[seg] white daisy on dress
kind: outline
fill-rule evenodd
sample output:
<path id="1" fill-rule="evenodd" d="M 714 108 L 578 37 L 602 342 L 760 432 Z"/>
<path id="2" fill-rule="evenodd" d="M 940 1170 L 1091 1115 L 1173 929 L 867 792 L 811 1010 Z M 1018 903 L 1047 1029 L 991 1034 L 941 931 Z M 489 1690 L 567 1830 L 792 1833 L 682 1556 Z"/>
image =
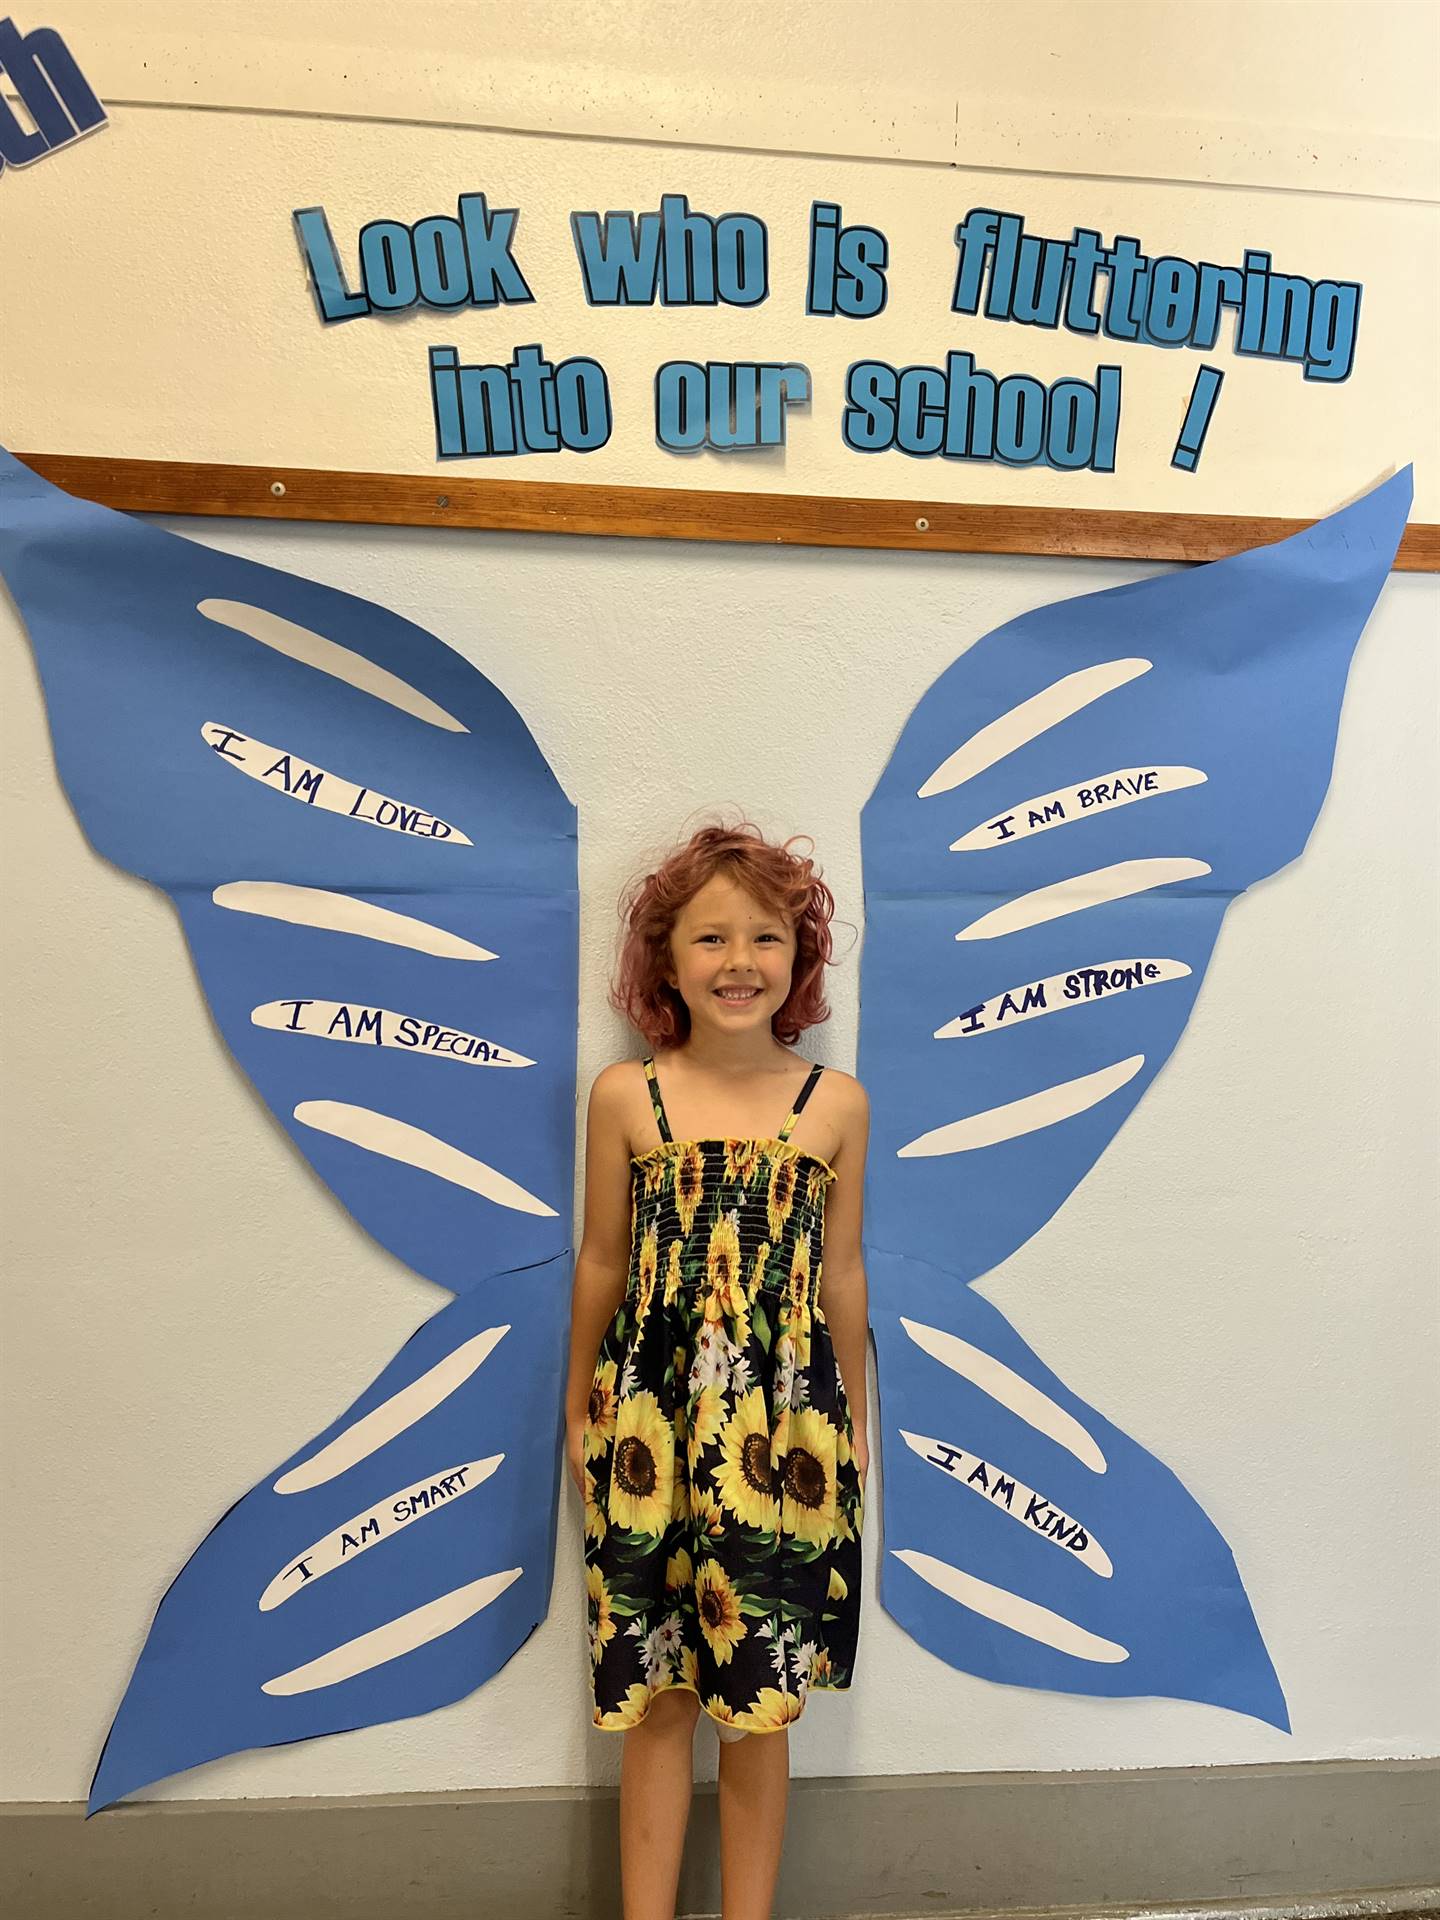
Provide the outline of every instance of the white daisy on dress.
<path id="1" fill-rule="evenodd" d="M 715 1322 L 705 1322 L 697 1336 L 694 1355 L 688 1379 L 689 1394 L 692 1400 L 707 1386 L 718 1386 L 722 1393 L 729 1391 L 730 1371 L 730 1344 L 722 1328 Z"/>
<path id="2" fill-rule="evenodd" d="M 793 1404 L 791 1397 L 794 1390 L 796 1371 L 793 1343 L 788 1336 L 782 1336 L 776 1344 L 775 1353 L 776 1357 L 775 1396 L 779 1404 Z"/>
<path id="3" fill-rule="evenodd" d="M 818 1646 L 814 1641 L 799 1642 L 792 1649 L 792 1664 L 794 1669 L 798 1691 L 803 1694 L 809 1687 L 814 1666 L 818 1657 Z"/>
<path id="4" fill-rule="evenodd" d="M 671 1616 L 646 1635 L 642 1647 L 642 1656 L 647 1683 L 654 1685 L 659 1677 L 668 1678 L 681 1641 L 677 1616 Z"/>
<path id="5" fill-rule="evenodd" d="M 787 1635 L 777 1636 L 772 1623 L 768 1619 L 757 1630 L 759 1637 L 770 1642 L 770 1656 L 772 1665 L 776 1673 L 781 1691 L 787 1691 L 787 1667 L 785 1642 Z"/>

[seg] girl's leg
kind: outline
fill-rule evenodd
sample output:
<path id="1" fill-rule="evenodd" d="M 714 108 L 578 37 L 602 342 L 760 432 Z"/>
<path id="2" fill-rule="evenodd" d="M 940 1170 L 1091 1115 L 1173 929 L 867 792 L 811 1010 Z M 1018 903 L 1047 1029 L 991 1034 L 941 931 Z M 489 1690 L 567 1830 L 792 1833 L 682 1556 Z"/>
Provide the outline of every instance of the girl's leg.
<path id="1" fill-rule="evenodd" d="M 720 1743 L 718 1796 L 721 1830 L 722 1920 L 770 1920 L 785 1831 L 789 1776 L 788 1731 L 782 1730 Z"/>
<path id="2" fill-rule="evenodd" d="M 693 1783 L 693 1734 L 700 1706 L 695 1694 L 675 1687 L 655 1695 L 645 1719 L 623 1735 L 620 1804 L 623 1920 L 674 1920 L 676 1896 Z"/>

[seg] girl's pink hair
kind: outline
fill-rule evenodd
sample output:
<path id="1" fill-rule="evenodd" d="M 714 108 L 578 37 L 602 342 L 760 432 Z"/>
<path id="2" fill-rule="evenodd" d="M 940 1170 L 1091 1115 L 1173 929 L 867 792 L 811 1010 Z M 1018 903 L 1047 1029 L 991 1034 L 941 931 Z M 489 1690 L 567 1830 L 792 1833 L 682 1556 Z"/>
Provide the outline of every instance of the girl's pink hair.
<path id="1" fill-rule="evenodd" d="M 772 1033 L 785 1045 L 793 1044 L 804 1030 L 829 1018 L 822 975 L 832 956 L 831 922 L 836 904 L 812 859 L 790 851 L 804 835 L 773 846 L 749 820 L 732 827 L 720 824 L 700 828 L 653 871 L 632 882 L 621 899 L 622 943 L 610 1004 L 640 1032 L 652 1050 L 680 1043 L 689 1035 L 690 1015 L 680 994 L 665 981 L 670 935 L 681 910 L 716 873 L 723 873 L 770 910 L 784 916 L 795 928 L 796 948 L 790 993 L 772 1018 Z"/>

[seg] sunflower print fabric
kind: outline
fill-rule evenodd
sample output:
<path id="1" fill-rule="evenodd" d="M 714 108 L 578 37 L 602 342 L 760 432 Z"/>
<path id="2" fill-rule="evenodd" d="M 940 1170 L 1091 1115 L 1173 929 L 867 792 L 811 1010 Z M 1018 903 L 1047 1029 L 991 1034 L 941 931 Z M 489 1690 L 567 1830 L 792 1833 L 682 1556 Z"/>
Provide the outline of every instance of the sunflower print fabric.
<path id="1" fill-rule="evenodd" d="M 843 1690 L 850 1684 L 858 1633 L 862 1501 L 849 1408 L 819 1298 L 826 1192 L 835 1175 L 825 1162 L 788 1144 L 791 1131 L 822 1070 L 816 1067 L 775 1139 L 672 1141 L 652 1060 L 644 1062 L 663 1144 L 632 1161 L 632 1253 L 626 1293 L 600 1348 L 585 1431 L 585 1556 L 595 1725 L 624 1730 L 646 1717 L 653 1694 L 675 1686 L 695 1692 L 711 1718 L 744 1731 L 775 1731 L 799 1716 L 810 1689 Z"/>

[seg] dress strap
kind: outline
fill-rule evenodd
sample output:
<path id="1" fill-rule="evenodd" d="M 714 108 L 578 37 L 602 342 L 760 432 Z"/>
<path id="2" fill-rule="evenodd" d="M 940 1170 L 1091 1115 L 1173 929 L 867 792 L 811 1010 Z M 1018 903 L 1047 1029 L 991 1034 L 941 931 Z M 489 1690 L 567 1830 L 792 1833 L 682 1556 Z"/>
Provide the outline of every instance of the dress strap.
<path id="1" fill-rule="evenodd" d="M 812 1066 L 811 1071 L 777 1137 L 781 1142 L 788 1141 L 790 1133 L 809 1099 L 824 1069 L 822 1065 L 817 1063 Z"/>
<path id="2" fill-rule="evenodd" d="M 662 1143 L 671 1143 L 672 1137 L 659 1086 L 654 1056 L 645 1058 L 643 1066 L 650 1092 L 652 1108 L 660 1134 Z"/>

